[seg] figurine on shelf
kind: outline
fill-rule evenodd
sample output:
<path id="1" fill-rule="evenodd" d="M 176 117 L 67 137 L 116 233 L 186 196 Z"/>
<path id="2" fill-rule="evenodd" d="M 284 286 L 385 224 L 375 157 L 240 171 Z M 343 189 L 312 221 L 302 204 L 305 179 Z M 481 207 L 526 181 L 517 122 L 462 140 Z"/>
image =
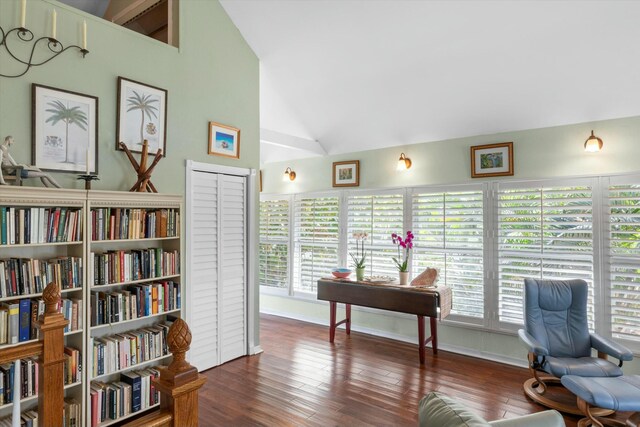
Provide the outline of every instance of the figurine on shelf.
<path id="1" fill-rule="evenodd" d="M 7 136 L 4 141 L 0 146 L 0 185 L 8 185 L 4 178 L 6 173 L 7 176 L 15 176 L 19 184 L 21 179 L 30 178 L 39 178 L 45 187 L 52 187 L 61 188 L 61 186 L 47 173 L 32 165 L 18 164 L 12 157 L 9 152 L 9 150 L 14 141 L 13 136 Z"/>

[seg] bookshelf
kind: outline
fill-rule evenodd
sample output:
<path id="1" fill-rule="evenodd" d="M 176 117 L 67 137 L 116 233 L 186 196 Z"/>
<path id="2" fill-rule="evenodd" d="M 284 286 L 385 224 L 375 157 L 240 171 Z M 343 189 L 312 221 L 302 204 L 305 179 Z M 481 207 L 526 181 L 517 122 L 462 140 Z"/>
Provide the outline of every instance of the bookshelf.
<path id="1" fill-rule="evenodd" d="M 168 364 L 171 359 L 166 343 L 166 329 L 158 325 L 169 324 L 171 318 L 179 317 L 183 306 L 184 289 L 181 278 L 181 228 L 182 196 L 142 193 L 130 193 L 103 191 L 87 191 L 87 231 L 86 244 L 88 284 L 87 288 L 88 312 L 87 352 L 92 356 L 87 357 L 85 391 L 87 406 L 85 425 L 92 426 L 92 392 L 116 392 L 105 388 L 121 380 L 124 373 L 139 372 L 146 376 L 154 375 L 152 367 Z M 101 427 L 105 427 L 158 406 L 156 402 L 148 402 L 138 411 L 122 415 L 117 421 L 108 417 L 96 424 Z M 116 355 L 121 356 L 106 369 L 104 360 Z M 142 392 L 150 392 L 149 386 L 141 386 Z M 102 367 L 93 365 L 102 359 Z M 150 349 L 144 356 L 144 349 Z M 137 343 L 135 350 L 132 342 Z"/>
<path id="2" fill-rule="evenodd" d="M 168 350 L 155 351 L 164 344 L 158 324 L 169 324 L 172 318 L 181 317 L 184 291 L 182 280 L 182 235 L 181 231 L 182 197 L 178 195 L 0 186 L 0 320 L 2 324 L 2 306 L 17 304 L 22 300 L 38 301 L 42 296 L 42 287 L 52 280 L 59 281 L 62 299 L 70 301 L 71 312 L 76 307 L 76 329 L 64 332 L 65 345 L 80 350 L 82 367 L 81 380 L 65 386 L 65 399 L 72 399 L 81 404 L 82 412 L 78 425 L 91 426 L 91 392 L 93 383 L 107 384 L 121 380 L 121 374 L 144 370 L 146 384 L 155 373 L 154 366 L 169 364 L 171 359 Z M 93 348 L 96 341 L 119 336 L 129 337 L 141 331 L 151 331 L 144 348 L 154 343 L 154 351 L 134 363 L 125 363 L 108 373 L 93 376 Z M 105 317 L 100 324 L 94 324 L 92 302 L 98 294 L 103 297 L 103 309 L 108 307 L 111 317 Z M 98 424 L 102 427 L 114 424 L 158 406 L 156 401 L 150 400 L 145 409 L 129 414 L 117 420 L 107 419 Z M 0 343 L 0 354 L 22 344 L 35 341 L 33 336 L 23 341 Z M 22 412 L 37 408 L 37 397 L 31 396 L 21 400 Z M 7 271 L 24 272 L 29 284 L 19 283 L 11 275 L 11 283 L 7 284 Z M 96 268 L 95 255 L 114 254 L 107 261 L 110 268 Z M 1 404 L 0 419 L 10 415 L 14 404 Z M 52 260 L 74 259 L 56 266 Z M 13 225 L 7 222 L 8 215 L 13 215 Z M 105 304 L 108 297 L 115 306 Z M 118 317 L 112 311 L 118 308 Z M 13 242 L 8 234 L 13 233 Z"/>
<path id="3" fill-rule="evenodd" d="M 74 329 L 64 333 L 65 346 L 80 350 L 79 362 L 85 367 L 87 330 L 84 320 L 86 311 L 85 244 L 83 231 L 86 227 L 86 192 L 77 190 L 0 186 L 0 351 L 10 351 L 18 345 L 36 341 L 35 330 L 32 326 L 33 321 L 44 309 L 43 304 L 38 304 L 42 299 L 42 291 L 49 281 L 56 281 L 61 289 L 62 298 L 75 307 L 75 321 L 70 311 L 63 314 L 76 324 Z M 65 399 L 76 400 L 82 409 L 86 405 L 82 382 L 82 372 L 76 382 L 65 385 Z M 16 335 L 7 330 L 6 339 L 1 330 L 7 326 L 12 306 L 18 306 L 18 331 L 17 342 L 12 342 L 10 335 Z M 21 399 L 21 411 L 37 409 L 37 394 Z M 4 403 L 0 408 L 0 418 L 10 417 L 14 403 Z"/>

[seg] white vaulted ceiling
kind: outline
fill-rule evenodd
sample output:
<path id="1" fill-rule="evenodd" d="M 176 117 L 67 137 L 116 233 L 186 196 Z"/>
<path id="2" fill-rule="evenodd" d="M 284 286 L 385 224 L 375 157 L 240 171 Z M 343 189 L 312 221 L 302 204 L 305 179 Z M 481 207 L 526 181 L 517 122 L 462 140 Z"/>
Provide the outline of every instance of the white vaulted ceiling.
<path id="1" fill-rule="evenodd" d="M 223 6 L 261 61 L 261 129 L 295 137 L 294 142 L 270 146 L 275 155 L 263 152 L 263 161 L 283 160 L 288 153 L 294 156 L 332 154 L 500 132 L 639 115 L 640 71 L 640 1 L 467 1 L 339 0 L 220 0 Z M 301 138 L 304 144 L 320 143 L 311 149 L 292 149 Z"/>

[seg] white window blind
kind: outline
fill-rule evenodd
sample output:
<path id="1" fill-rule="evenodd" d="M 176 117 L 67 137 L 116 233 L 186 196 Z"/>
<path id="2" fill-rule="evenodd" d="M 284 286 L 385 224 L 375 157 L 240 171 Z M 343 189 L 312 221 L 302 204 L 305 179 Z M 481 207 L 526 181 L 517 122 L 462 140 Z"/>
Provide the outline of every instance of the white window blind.
<path id="1" fill-rule="evenodd" d="M 339 197 L 302 197 L 295 200 L 294 211 L 294 243 L 295 247 L 294 256 L 294 290 L 306 292 L 315 292 L 317 280 L 323 277 L 330 277 L 332 269 L 338 266 L 339 220 Z"/>
<path id="2" fill-rule="evenodd" d="M 640 342 L 640 184 L 624 184 L 622 185 L 611 185 L 608 192 L 609 206 L 609 256 L 610 286 L 611 332 L 613 337 L 632 341 Z"/>
<path id="3" fill-rule="evenodd" d="M 473 191 L 447 192 L 418 192 L 413 194 L 412 203 L 413 232 L 415 236 L 413 259 L 413 278 L 422 272 L 428 267 L 439 268 L 440 282 L 452 288 L 453 294 L 453 313 L 482 319 L 484 315 L 483 227 L 483 196 L 482 189 Z"/>
<path id="4" fill-rule="evenodd" d="M 507 185 L 499 187 L 497 202 L 498 228 L 497 232 L 498 256 L 498 299 L 499 320 L 506 323 L 523 324 L 523 282 L 525 278 L 552 279 L 585 279 L 590 285 L 589 310 L 590 328 L 594 328 L 593 282 L 592 188 L 588 182 L 584 184 L 548 187 L 544 186 L 529 186 L 525 188 L 511 188 Z"/>
<path id="5" fill-rule="evenodd" d="M 289 201 L 285 199 L 277 200 L 261 200 L 260 205 L 260 233 L 259 256 L 259 271 L 260 285 L 264 286 L 280 288 L 287 288 L 288 267 L 289 249 Z"/>
<path id="6" fill-rule="evenodd" d="M 407 231 L 403 229 L 403 194 L 375 194 L 373 195 L 350 195 L 347 200 L 348 218 L 348 251 L 355 254 L 356 248 L 356 241 L 352 238 L 353 233 L 366 232 L 370 235 L 364 244 L 367 255 L 365 263 L 367 275 L 383 275 L 397 277 L 397 269 L 393 263 L 392 258 L 398 256 L 397 248 L 392 242 L 391 233 L 403 234 Z"/>

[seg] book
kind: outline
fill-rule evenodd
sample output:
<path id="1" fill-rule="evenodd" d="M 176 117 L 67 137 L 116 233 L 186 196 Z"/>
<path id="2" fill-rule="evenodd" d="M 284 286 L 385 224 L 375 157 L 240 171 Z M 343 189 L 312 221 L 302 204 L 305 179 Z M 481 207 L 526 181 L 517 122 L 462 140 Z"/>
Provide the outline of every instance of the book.
<path id="1" fill-rule="evenodd" d="M 9 303 L 2 303 L 2 307 L 6 307 L 8 312 L 7 329 L 7 342 L 10 344 L 17 344 L 19 341 L 19 303 L 11 302 Z"/>
<path id="2" fill-rule="evenodd" d="M 121 381 L 125 382 L 131 386 L 131 412 L 138 412 L 141 408 L 141 376 L 133 372 L 126 372 L 121 374 Z"/>
<path id="3" fill-rule="evenodd" d="M 31 325 L 31 300 L 27 299 L 23 299 L 19 301 L 19 342 L 27 341 L 30 339 Z"/>

